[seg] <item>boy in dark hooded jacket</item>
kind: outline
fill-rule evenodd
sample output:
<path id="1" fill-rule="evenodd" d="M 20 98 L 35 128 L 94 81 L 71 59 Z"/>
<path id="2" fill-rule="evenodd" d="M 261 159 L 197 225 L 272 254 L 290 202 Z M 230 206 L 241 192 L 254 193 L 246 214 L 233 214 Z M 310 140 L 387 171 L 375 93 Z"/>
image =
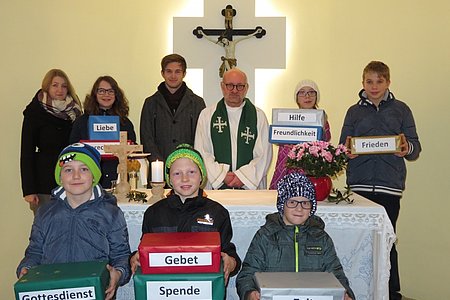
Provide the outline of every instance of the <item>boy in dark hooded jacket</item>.
<path id="1" fill-rule="evenodd" d="M 255 235 L 249 247 L 240 272 L 236 281 L 237 288 L 240 299 L 251 300 L 260 299 L 260 292 L 254 277 L 255 272 L 329 272 L 334 274 L 346 290 L 345 300 L 355 299 L 353 292 L 345 275 L 336 253 L 332 239 L 324 230 L 324 221 L 319 217 L 314 215 L 317 205 L 314 187 L 307 177 L 298 173 L 290 173 L 279 181 L 277 188 L 278 192 L 277 205 L 278 212 L 266 216 L 266 222 Z"/>
<path id="2" fill-rule="evenodd" d="M 165 176 L 166 182 L 172 189 L 165 199 L 159 201 L 147 209 L 145 213 L 142 228 L 142 234 L 148 233 L 171 232 L 219 232 L 221 239 L 221 254 L 223 265 L 225 284 L 227 284 L 229 277 L 235 276 L 240 268 L 241 261 L 236 251 L 236 247 L 231 241 L 233 235 L 229 213 L 221 204 L 208 198 L 203 189 L 207 181 L 206 168 L 201 154 L 189 144 L 181 144 L 166 158 L 165 169 Z M 130 259 L 133 274 L 140 264 L 138 251 Z"/>

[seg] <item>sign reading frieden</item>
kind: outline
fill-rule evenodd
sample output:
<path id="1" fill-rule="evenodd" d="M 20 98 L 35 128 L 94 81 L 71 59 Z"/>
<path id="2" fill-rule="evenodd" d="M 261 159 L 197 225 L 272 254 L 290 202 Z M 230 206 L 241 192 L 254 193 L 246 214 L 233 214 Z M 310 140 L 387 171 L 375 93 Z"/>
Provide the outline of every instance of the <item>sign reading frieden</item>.
<path id="1" fill-rule="evenodd" d="M 320 140 L 322 136 L 323 128 L 315 126 L 290 126 L 270 125 L 269 140 L 271 143 L 290 144 L 297 144 L 301 142 L 315 141 Z"/>
<path id="2" fill-rule="evenodd" d="M 400 148 L 401 138 L 398 134 L 394 136 L 375 136 L 353 137 L 351 139 L 351 143 L 350 148 L 352 154 L 372 154 L 393 153 L 400 152 Z"/>

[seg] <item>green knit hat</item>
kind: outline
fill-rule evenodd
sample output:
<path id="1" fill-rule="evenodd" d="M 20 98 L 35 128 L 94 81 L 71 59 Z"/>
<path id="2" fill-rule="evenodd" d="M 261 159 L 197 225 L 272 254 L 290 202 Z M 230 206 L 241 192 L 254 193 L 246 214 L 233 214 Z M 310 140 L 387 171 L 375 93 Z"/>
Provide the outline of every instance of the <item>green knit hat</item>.
<path id="1" fill-rule="evenodd" d="M 206 168 L 201 154 L 190 145 L 188 144 L 180 144 L 167 158 L 165 164 L 165 178 L 166 182 L 169 186 L 173 188 L 170 182 L 170 169 L 172 165 L 177 159 L 182 158 L 188 158 L 192 160 L 198 167 L 201 173 L 201 179 L 200 188 L 204 188 L 207 181 L 207 177 Z"/>
<path id="2" fill-rule="evenodd" d="M 100 164 L 101 157 L 99 152 L 93 147 L 87 144 L 79 143 L 75 143 L 64 148 L 59 155 L 59 157 L 55 167 L 55 179 L 58 185 L 62 185 L 60 176 L 63 165 L 68 162 L 73 161 L 79 161 L 84 163 L 89 169 L 93 175 L 93 185 L 97 185 L 102 175 L 101 173 Z"/>

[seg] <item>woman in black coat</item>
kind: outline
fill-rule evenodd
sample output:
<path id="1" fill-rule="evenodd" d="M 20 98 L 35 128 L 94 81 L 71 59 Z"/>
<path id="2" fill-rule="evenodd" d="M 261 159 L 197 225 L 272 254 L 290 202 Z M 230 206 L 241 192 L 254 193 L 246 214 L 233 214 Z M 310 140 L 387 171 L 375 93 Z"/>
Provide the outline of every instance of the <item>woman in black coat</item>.
<path id="1" fill-rule="evenodd" d="M 21 140 L 21 155 L 20 160 L 23 198 L 30 204 L 30 208 L 35 212 L 38 206 L 50 199 L 50 191 L 57 186 L 54 176 L 54 170 L 58 155 L 65 146 L 69 145 L 69 138 L 73 122 L 82 113 L 81 104 L 69 79 L 65 72 L 59 69 L 52 69 L 44 76 L 41 87 L 23 112 L 24 117 L 23 122 Z"/>

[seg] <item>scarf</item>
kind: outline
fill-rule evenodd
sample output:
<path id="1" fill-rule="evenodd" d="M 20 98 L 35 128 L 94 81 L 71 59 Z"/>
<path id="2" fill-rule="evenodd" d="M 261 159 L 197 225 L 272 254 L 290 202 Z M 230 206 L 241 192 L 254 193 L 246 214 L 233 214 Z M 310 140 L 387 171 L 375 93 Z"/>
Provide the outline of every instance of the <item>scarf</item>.
<path id="1" fill-rule="evenodd" d="M 187 87 L 185 82 L 182 82 L 182 85 L 172 94 L 167 88 L 164 81 L 158 87 L 158 91 L 162 94 L 168 105 L 173 115 L 174 115 L 176 111 L 179 106 L 181 101 L 185 94 Z"/>
<path id="2" fill-rule="evenodd" d="M 73 99 L 69 94 L 64 100 L 58 100 L 50 99 L 46 92 L 41 91 L 38 96 L 41 105 L 47 112 L 56 117 L 65 120 L 69 120 L 73 122 L 77 117 L 81 115 L 81 107 L 78 102 Z"/>
<path id="3" fill-rule="evenodd" d="M 248 164 L 253 158 L 253 151 L 256 139 L 257 139 L 257 115 L 255 106 L 251 103 L 249 99 L 245 98 L 238 127 L 237 144 L 237 152 L 236 169 L 238 169 L 242 166 Z M 231 166 L 232 164 L 232 154 L 230 132 L 227 110 L 223 97 L 218 103 L 215 111 L 212 116 L 210 126 L 212 143 L 214 150 L 214 156 L 219 163 L 225 163 Z"/>

